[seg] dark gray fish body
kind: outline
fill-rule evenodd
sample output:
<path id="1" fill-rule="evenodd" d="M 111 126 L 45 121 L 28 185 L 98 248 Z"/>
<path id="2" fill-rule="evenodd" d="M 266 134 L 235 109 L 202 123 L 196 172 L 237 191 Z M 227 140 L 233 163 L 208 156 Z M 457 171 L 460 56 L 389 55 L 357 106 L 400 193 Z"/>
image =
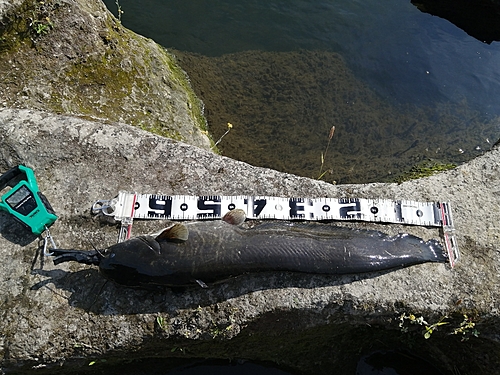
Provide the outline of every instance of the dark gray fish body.
<path id="1" fill-rule="evenodd" d="M 107 249 L 98 263 L 101 271 L 104 275 L 120 284 L 131 286 L 143 286 L 156 285 L 177 286 L 192 285 L 195 281 L 207 283 L 219 282 L 240 274 L 268 271 L 284 271 L 323 274 L 350 274 L 398 268 L 426 262 L 447 262 L 443 249 L 437 241 L 431 240 L 426 242 L 419 238 L 408 234 L 400 234 L 392 237 L 376 231 L 348 229 L 325 224 L 307 223 L 265 223 L 248 230 L 221 221 L 186 223 L 190 237 L 185 241 L 166 240 L 149 236 L 140 236 L 112 246 Z"/>

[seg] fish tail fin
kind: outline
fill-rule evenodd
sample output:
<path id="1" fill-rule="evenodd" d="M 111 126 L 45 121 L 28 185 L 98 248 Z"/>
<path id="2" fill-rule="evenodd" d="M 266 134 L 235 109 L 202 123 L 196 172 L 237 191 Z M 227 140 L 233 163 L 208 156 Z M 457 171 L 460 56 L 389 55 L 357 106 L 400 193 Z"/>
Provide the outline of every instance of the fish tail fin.
<path id="1" fill-rule="evenodd" d="M 54 265 L 56 265 L 64 262 L 73 261 L 90 265 L 99 265 L 100 262 L 103 256 L 98 250 L 93 250 L 87 251 L 68 249 L 51 249 L 53 260 Z"/>
<path id="2" fill-rule="evenodd" d="M 445 263 L 449 262 L 448 261 L 448 255 L 446 251 L 440 242 L 436 240 L 432 239 L 425 242 L 425 244 L 428 250 L 428 253 L 429 261 Z"/>

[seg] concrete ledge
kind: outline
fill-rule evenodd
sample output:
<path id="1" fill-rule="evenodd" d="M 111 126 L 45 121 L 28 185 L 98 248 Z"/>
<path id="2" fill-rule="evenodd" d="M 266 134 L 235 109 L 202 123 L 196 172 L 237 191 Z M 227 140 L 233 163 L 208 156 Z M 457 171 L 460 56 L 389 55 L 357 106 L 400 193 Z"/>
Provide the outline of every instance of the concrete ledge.
<path id="1" fill-rule="evenodd" d="M 0 212 L 0 315 L 0 354 L 2 371 L 9 373 L 31 373 L 34 367 L 41 373 L 84 371 L 91 360 L 101 367 L 143 358 L 242 358 L 271 361 L 304 373 L 328 373 L 333 366 L 340 371 L 351 371 L 360 355 L 381 345 L 392 347 L 411 347 L 412 352 L 430 358 L 445 371 L 457 367 L 462 373 L 491 374 L 500 366 L 499 302 L 500 254 L 499 250 L 500 194 L 499 148 L 495 149 L 456 169 L 434 176 L 401 184 L 333 185 L 257 167 L 216 155 L 208 151 L 160 137 L 123 124 L 106 124 L 31 110 L 4 109 L 0 111 L 0 172 L 22 162 L 34 169 L 41 188 L 60 217 L 51 230 L 60 247 L 86 249 L 92 246 L 106 247 L 116 242 L 118 228 L 97 223 L 88 212 L 94 200 L 113 197 L 120 190 L 174 194 L 240 194 L 319 197 L 373 197 L 430 201 L 444 200 L 452 202 L 462 260 L 453 271 L 443 264 L 425 264 L 391 272 L 333 277 L 313 275 L 270 274 L 248 275 L 208 289 L 189 289 L 181 293 L 169 290 L 151 291 L 127 289 L 105 281 L 93 267 L 80 265 L 62 265 L 55 268 L 48 259 L 43 266 L 37 256 L 38 242 L 5 213 Z M 422 337 L 423 326 L 408 325 L 409 333 L 401 333 L 399 317 L 402 313 L 421 315 L 432 325 L 446 315 L 449 324 L 438 329 L 428 341 Z M 439 238 L 439 233 L 433 229 L 359 223 L 354 226 L 376 228 L 387 233 L 408 232 L 426 238 Z M 449 334 L 463 322 L 463 313 L 473 318 L 480 336 L 462 344 L 460 335 Z M 162 222 L 136 222 L 133 234 L 150 232 L 166 225 Z"/>

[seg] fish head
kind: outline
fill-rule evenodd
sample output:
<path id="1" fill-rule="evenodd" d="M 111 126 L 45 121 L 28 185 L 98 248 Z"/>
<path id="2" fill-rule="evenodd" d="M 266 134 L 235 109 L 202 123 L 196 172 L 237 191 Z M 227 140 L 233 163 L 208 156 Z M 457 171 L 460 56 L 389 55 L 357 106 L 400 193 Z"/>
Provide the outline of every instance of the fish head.
<path id="1" fill-rule="evenodd" d="M 151 236 L 139 236 L 118 244 L 113 245 L 106 249 L 105 256 L 100 262 L 99 267 L 102 274 L 108 278 L 122 285 L 136 286 L 144 282 L 149 278 L 157 276 L 159 274 L 166 274 L 173 273 L 161 260 L 160 254 L 161 252 L 160 244 Z"/>

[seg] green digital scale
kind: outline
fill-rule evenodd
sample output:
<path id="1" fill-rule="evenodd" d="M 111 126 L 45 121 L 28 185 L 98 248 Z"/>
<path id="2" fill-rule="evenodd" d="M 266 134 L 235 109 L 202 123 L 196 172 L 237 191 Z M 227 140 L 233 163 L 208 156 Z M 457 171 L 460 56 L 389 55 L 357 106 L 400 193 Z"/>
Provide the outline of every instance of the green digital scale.
<path id="1" fill-rule="evenodd" d="M 40 235 L 47 230 L 57 219 L 54 211 L 47 199 L 39 190 L 33 170 L 23 165 L 18 165 L 0 176 L 0 209 L 9 213 L 17 220 L 32 231 L 35 235 Z M 3 191 L 10 187 L 6 192 Z"/>

